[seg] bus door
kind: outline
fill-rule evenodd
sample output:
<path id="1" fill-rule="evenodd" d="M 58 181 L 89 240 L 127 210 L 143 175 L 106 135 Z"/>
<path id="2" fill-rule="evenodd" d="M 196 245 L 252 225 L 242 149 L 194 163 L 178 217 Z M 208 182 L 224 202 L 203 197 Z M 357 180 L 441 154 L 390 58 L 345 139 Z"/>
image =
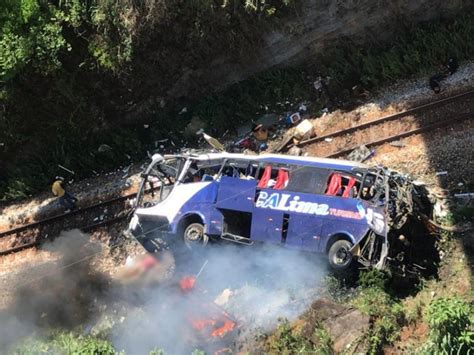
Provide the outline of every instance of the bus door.
<path id="1" fill-rule="evenodd" d="M 238 169 L 231 166 L 228 170 L 223 172 L 227 174 L 220 177 L 217 198 L 215 206 L 221 213 L 223 217 L 223 226 L 221 238 L 234 242 L 246 244 L 251 244 L 250 238 L 252 218 L 252 214 L 254 207 L 254 200 L 257 182 L 253 179 L 242 178 Z"/>
<path id="2" fill-rule="evenodd" d="M 256 180 L 248 180 L 232 177 L 222 176 L 219 183 L 218 193 L 216 203 L 216 207 L 219 209 L 225 209 L 246 212 L 252 212 L 254 205 L 254 199 L 256 187 Z"/>

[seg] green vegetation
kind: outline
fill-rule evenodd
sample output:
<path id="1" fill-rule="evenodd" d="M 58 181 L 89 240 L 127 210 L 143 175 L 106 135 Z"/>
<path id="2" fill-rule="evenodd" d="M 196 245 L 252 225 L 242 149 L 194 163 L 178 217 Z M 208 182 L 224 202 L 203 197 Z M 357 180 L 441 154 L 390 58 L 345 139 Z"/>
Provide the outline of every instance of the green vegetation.
<path id="1" fill-rule="evenodd" d="M 11 352 L 16 355 L 38 354 L 65 354 L 69 355 L 76 354 L 107 355 L 116 355 L 125 354 L 122 352 L 117 352 L 110 343 L 104 340 L 88 336 L 77 335 L 69 332 L 57 332 L 47 339 L 40 339 L 31 338 L 24 341 Z"/>
<path id="2" fill-rule="evenodd" d="M 423 350 L 433 354 L 466 354 L 474 348 L 474 332 L 473 311 L 472 306 L 462 299 L 458 297 L 451 297 L 447 298 L 439 298 L 432 301 L 427 308 L 425 314 L 425 320 L 430 325 L 429 341 Z"/>
<path id="3" fill-rule="evenodd" d="M 295 329 L 287 320 L 283 320 L 279 325 L 274 335 L 270 338 L 267 351 L 271 353 L 286 354 L 304 354 L 308 353 L 317 354 L 332 354 L 332 343 L 328 333 L 320 324 L 316 325 L 313 334 L 309 336 L 305 336 L 301 334 L 301 330 Z"/>
<path id="4" fill-rule="evenodd" d="M 331 76 L 330 89 L 343 97 L 350 97 L 352 85 L 362 85 L 370 89 L 394 80 L 431 71 L 449 55 L 455 55 L 461 60 L 474 57 L 474 15 L 465 15 L 449 21 L 437 21 L 401 31 L 398 37 L 389 43 L 369 43 L 365 48 L 350 41 L 342 41 L 327 49 L 321 58 L 308 58 L 308 62 L 318 64 L 265 72 L 221 92 L 208 95 L 195 102 L 168 103 L 163 106 L 157 98 L 166 96 L 166 92 L 183 74 L 184 68 L 193 68 L 224 52 L 236 61 L 260 45 L 261 35 L 280 16 L 293 15 L 298 2 L 270 0 L 237 2 L 227 1 L 221 5 L 207 1 L 178 1 L 172 4 L 161 0 L 140 5 L 129 0 L 62 1 L 10 0 L 0 4 L 0 144 L 0 199 L 8 200 L 21 198 L 46 188 L 50 178 L 58 174 L 57 163 L 75 171 L 78 178 L 90 175 L 92 171 L 106 171 L 144 156 L 146 151 L 155 149 L 154 140 L 172 136 L 177 144 L 182 130 L 191 117 L 197 116 L 222 132 L 266 112 L 282 112 L 296 108 L 286 102 L 312 101 L 312 111 L 318 111 L 325 103 L 315 100 L 312 83 L 317 73 Z M 105 154 L 96 150 L 102 144 L 108 144 L 113 149 Z M 186 105 L 189 111 L 182 115 L 176 115 Z M 149 129 L 142 128 L 144 123 L 149 124 Z"/>
<path id="5" fill-rule="evenodd" d="M 380 352 L 383 345 L 390 344 L 397 338 L 399 330 L 405 321 L 403 308 L 399 300 L 390 295 L 387 289 L 387 282 L 388 278 L 386 274 L 375 269 L 373 270 L 361 272 L 360 279 L 360 291 L 356 298 L 351 303 L 363 313 L 371 317 L 372 323 L 368 337 L 368 349 L 371 354 L 376 354 Z"/>

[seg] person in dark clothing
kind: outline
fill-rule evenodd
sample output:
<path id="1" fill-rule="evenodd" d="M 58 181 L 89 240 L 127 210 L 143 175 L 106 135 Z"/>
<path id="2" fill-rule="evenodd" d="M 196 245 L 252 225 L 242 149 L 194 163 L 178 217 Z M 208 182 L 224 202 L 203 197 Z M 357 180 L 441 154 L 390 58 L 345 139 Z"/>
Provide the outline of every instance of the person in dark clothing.
<path id="1" fill-rule="evenodd" d="M 437 94 L 441 91 L 440 83 L 445 77 L 445 75 L 441 74 L 437 74 L 429 78 L 429 85 L 432 90 Z"/>
<path id="2" fill-rule="evenodd" d="M 452 75 L 456 72 L 459 67 L 457 60 L 455 57 L 450 57 L 447 62 L 445 66 L 450 75 Z"/>

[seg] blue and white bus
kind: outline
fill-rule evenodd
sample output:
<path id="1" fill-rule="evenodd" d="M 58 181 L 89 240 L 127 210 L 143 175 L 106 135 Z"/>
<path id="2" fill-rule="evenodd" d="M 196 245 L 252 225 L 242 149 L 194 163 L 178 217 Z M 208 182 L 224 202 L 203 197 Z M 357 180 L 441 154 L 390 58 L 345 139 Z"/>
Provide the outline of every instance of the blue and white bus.
<path id="1" fill-rule="evenodd" d="M 154 155 L 151 163 L 142 174 L 143 179 L 136 199 L 134 214 L 129 225 L 129 231 L 141 241 L 146 241 L 158 227 L 164 230 L 189 248 L 199 245 L 206 245 L 210 239 L 218 239 L 248 245 L 258 242 L 278 244 L 287 248 L 328 254 L 329 264 L 335 269 L 344 270 L 356 259 L 365 266 L 384 267 L 388 249 L 387 196 L 386 180 L 381 171 L 359 163 L 341 160 L 268 154 L 264 155 L 231 154 L 225 153 Z"/>

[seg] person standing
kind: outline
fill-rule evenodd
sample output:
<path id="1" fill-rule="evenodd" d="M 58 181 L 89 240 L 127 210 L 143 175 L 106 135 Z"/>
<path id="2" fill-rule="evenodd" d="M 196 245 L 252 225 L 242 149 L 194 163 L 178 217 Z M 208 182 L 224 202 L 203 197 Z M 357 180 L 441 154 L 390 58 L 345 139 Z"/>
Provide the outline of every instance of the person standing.
<path id="1" fill-rule="evenodd" d="M 441 81 L 445 79 L 445 75 L 443 74 L 437 74 L 430 77 L 429 81 L 429 85 L 433 92 L 437 94 L 441 92 L 441 88 L 440 85 Z"/>
<path id="2" fill-rule="evenodd" d="M 458 70 L 459 66 L 459 65 L 456 58 L 454 57 L 450 57 L 447 62 L 445 66 L 447 71 L 449 72 L 449 75 L 452 75 Z"/>
<path id="3" fill-rule="evenodd" d="M 77 199 L 65 190 L 64 185 L 64 178 L 62 177 L 56 176 L 55 180 L 52 185 L 52 191 L 53 195 L 58 197 L 59 199 L 59 203 L 66 209 L 65 211 L 66 213 L 76 209 L 77 207 L 76 205 Z"/>

